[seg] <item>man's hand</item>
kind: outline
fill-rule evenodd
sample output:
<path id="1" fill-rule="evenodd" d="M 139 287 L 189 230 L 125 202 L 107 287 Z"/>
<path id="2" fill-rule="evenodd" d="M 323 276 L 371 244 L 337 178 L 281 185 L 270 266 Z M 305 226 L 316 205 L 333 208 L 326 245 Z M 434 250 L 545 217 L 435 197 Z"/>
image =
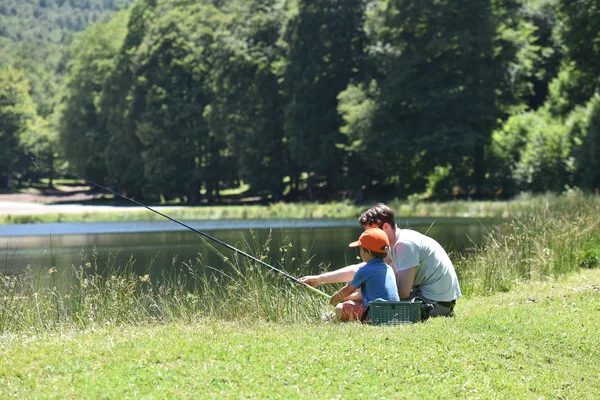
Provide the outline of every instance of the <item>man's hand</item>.
<path id="1" fill-rule="evenodd" d="M 302 283 L 313 287 L 317 287 L 321 285 L 321 280 L 318 275 L 310 275 L 303 277 L 299 278 L 299 281 Z"/>

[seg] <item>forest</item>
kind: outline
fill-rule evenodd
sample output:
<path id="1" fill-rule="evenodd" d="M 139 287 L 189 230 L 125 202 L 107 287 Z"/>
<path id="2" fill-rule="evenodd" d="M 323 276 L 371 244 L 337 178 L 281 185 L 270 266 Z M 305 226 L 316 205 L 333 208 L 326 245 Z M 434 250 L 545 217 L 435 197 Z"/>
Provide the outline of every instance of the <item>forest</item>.
<path id="1" fill-rule="evenodd" d="M 522 192 L 560 192 L 576 188 L 593 193 L 600 189 L 600 10 L 596 0 L 421 0 L 135 0 L 3 0 L 0 8 L 0 189 L 10 190 L 38 177 L 31 157 L 102 183 L 132 198 L 176 200 L 191 204 L 220 201 L 222 190 L 244 188 L 244 193 L 272 201 L 384 198 L 507 198 Z"/>

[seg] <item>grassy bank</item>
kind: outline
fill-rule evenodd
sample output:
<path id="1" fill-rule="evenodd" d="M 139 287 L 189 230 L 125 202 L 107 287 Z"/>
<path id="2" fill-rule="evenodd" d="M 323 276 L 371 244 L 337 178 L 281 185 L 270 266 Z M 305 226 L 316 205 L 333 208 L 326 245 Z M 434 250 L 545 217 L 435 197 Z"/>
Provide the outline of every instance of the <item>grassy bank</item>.
<path id="1" fill-rule="evenodd" d="M 323 204 L 313 203 L 278 203 L 267 205 L 171 207 L 163 211 L 173 218 L 180 220 L 259 219 L 267 219 L 290 218 L 294 219 L 349 218 L 358 218 L 363 211 L 373 204 L 357 205 L 347 201 Z M 599 196 L 584 196 L 578 192 L 569 196 L 548 194 L 534 196 L 524 195 L 509 201 L 462 201 L 440 202 L 408 201 L 393 200 L 388 203 L 396 212 L 399 217 L 467 217 L 490 218 L 508 218 L 523 217 L 533 210 L 564 202 L 567 197 L 585 197 L 599 205 Z M 0 215 L 0 224 L 55 222 L 81 222 L 159 220 L 165 219 L 152 212 L 124 206 L 111 211 L 76 211 L 59 213 Z"/>
<path id="2" fill-rule="evenodd" d="M 466 298 L 459 303 L 456 318 L 431 320 L 424 324 L 390 327 L 373 327 L 356 324 L 236 322 L 204 320 L 135 326 L 97 326 L 83 330 L 64 328 L 33 335 L 4 333 L 0 338 L 0 398 L 37 398 L 351 398 L 366 397 L 439 399 L 446 398 L 499 399 L 595 399 L 600 391 L 600 291 L 600 269 L 571 274 L 562 279 L 527 285 L 518 284 L 508 293 Z"/>
<path id="3" fill-rule="evenodd" d="M 0 276 L 0 398 L 75 398 L 296 397 L 475 398 L 563 398 L 594 399 L 600 391 L 600 233 L 599 197 L 574 196 L 531 199 L 519 218 L 490 234 L 488 244 L 455 261 L 465 297 L 458 302 L 456 318 L 431 320 L 424 324 L 390 327 L 321 323 L 319 315 L 327 309 L 326 299 L 241 258 L 221 258 L 232 268 L 229 274 L 214 271 L 199 258 L 195 263 L 169 266 L 161 277 L 137 276 L 129 265 L 102 265 L 93 257 L 80 265 L 43 267 L 17 276 Z M 244 250 L 295 275 L 302 260 L 286 259 L 285 245 L 281 245 L 281 260 L 266 259 L 267 249 L 278 243 L 248 242 Z"/>
<path id="4" fill-rule="evenodd" d="M 364 207 L 359 207 L 346 202 L 321 204 L 311 203 L 279 203 L 268 205 L 196 206 L 169 207 L 165 209 L 160 206 L 151 206 L 159 211 L 179 220 L 211 220 L 234 219 L 267 219 L 288 218 L 299 219 L 322 218 L 351 218 L 359 216 Z M 112 221 L 164 220 L 164 217 L 147 210 L 134 207 L 123 206 L 110 211 L 86 211 L 80 212 L 75 211 L 59 213 L 53 212 L 45 214 L 20 214 L 0 216 L 0 223 L 6 224 L 54 222 L 89 222 Z"/>

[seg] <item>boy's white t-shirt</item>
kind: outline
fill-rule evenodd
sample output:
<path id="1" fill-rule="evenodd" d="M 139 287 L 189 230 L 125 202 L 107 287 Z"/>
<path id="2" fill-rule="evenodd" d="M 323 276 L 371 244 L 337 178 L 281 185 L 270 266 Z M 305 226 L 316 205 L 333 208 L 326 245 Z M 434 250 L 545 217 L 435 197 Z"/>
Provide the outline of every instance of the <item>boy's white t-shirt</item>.
<path id="1" fill-rule="evenodd" d="M 414 230 L 396 228 L 396 243 L 390 251 L 390 257 L 396 272 L 416 267 L 413 288 L 417 288 L 424 298 L 435 301 L 451 301 L 462 297 L 459 284 L 454 267 L 446 252 L 438 242 L 433 239 Z"/>

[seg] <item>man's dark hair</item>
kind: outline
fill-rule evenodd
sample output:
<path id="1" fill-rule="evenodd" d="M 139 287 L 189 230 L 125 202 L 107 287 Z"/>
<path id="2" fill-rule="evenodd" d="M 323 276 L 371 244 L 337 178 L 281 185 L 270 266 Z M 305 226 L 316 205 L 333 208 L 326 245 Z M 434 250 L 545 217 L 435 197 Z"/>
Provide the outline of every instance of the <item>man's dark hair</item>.
<path id="1" fill-rule="evenodd" d="M 396 226 L 395 217 L 393 210 L 383 203 L 379 203 L 362 213 L 359 219 L 359 223 L 363 226 L 375 225 L 381 229 L 382 229 L 384 224 L 387 223 L 393 228 L 397 227 Z"/>

